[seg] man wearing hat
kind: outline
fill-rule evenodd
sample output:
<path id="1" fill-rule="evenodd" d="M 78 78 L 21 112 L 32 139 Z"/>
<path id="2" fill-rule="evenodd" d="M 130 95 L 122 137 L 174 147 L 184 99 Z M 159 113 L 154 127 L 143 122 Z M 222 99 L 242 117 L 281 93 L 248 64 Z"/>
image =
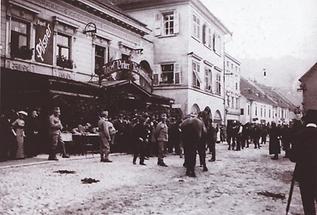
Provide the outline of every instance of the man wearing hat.
<path id="1" fill-rule="evenodd" d="M 303 206 L 305 215 L 316 215 L 316 208 L 315 204 L 317 201 L 317 110 L 308 110 L 303 119 L 305 126 L 295 133 L 295 142 L 293 143 L 290 155 L 290 159 L 294 162 L 296 162 L 296 167 L 294 172 L 295 178 L 299 183 Z"/>
<path id="2" fill-rule="evenodd" d="M 56 153 L 58 144 L 61 144 L 63 152 L 61 153 L 63 153 L 62 157 L 65 158 L 69 158 L 69 155 L 66 154 L 66 151 L 65 144 L 61 138 L 61 131 L 63 127 L 60 118 L 61 112 L 59 107 L 55 107 L 53 110 L 53 114 L 49 116 L 49 134 L 51 147 L 49 156 L 48 160 L 58 160 L 56 156 Z"/>
<path id="3" fill-rule="evenodd" d="M 114 130 L 114 128 L 111 122 L 109 122 L 108 117 L 108 111 L 102 111 L 99 119 L 98 124 L 100 139 L 100 150 L 101 162 L 111 162 L 113 161 L 109 160 L 110 147 L 111 137 L 111 130 Z"/>
<path id="4" fill-rule="evenodd" d="M 167 145 L 168 139 L 168 127 L 166 123 L 167 119 L 167 115 L 164 113 L 162 114 L 161 115 L 161 122 L 158 123 L 156 127 L 154 135 L 156 139 L 156 141 L 158 145 L 158 160 L 157 164 L 160 166 L 167 167 L 167 166 L 164 162 L 163 157 L 164 159 L 164 152 L 166 143 Z"/>

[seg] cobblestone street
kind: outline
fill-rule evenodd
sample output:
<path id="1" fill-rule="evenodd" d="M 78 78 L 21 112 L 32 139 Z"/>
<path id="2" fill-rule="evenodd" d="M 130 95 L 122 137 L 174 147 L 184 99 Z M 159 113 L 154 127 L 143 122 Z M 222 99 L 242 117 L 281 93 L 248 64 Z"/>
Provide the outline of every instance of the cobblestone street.
<path id="1" fill-rule="evenodd" d="M 267 144 L 259 150 L 251 148 L 240 151 L 228 151 L 226 144 L 217 144 L 217 162 L 208 163 L 209 172 L 202 172 L 201 167 L 196 167 L 197 178 L 190 178 L 185 176 L 185 170 L 182 166 L 183 160 L 175 155 L 168 155 L 165 162 L 170 166 L 166 168 L 156 166 L 157 158 L 151 158 L 146 162 L 148 166 L 133 165 L 131 155 L 111 155 L 112 163 L 100 163 L 97 155 L 84 157 L 70 160 L 64 159 L 57 162 L 47 162 L 26 166 L 16 166 L 0 169 L 0 191 L 1 195 L 0 210 L 4 214 L 196 214 L 266 214 L 284 214 L 287 202 L 289 187 L 294 164 L 282 157 L 277 161 L 272 161 L 268 155 Z M 290 214 L 301 214 L 302 209 L 298 186 L 295 186 Z M 99 183 L 84 184 L 80 181 L 85 178 L 99 179 Z M 58 170 L 76 171 L 71 174 L 56 173 Z"/>

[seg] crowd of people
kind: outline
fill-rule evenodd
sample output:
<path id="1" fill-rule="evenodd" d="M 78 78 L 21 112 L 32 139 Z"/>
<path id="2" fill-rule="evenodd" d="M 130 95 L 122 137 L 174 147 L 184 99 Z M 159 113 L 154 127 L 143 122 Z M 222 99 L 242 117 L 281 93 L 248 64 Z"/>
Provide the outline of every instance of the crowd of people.
<path id="1" fill-rule="evenodd" d="M 207 109 L 197 115 L 204 125 L 203 133 L 200 144 L 194 149 L 194 153 L 203 151 L 204 157 L 208 148 L 211 155 L 210 162 L 216 161 L 216 143 L 225 142 L 228 146 L 228 150 L 240 151 L 253 145 L 255 149 L 260 149 L 263 144 L 269 143 L 269 154 L 273 155 L 272 159 L 277 160 L 282 148 L 285 152 L 285 157 L 289 158 L 296 163 L 295 177 L 299 182 L 305 214 L 316 214 L 314 203 L 317 197 L 317 163 L 316 159 L 317 113 L 307 114 L 303 124 L 299 121 L 294 121 L 287 125 L 277 125 L 273 122 L 266 124 L 247 123 L 243 125 L 237 121 L 229 123 L 226 127 L 213 123 L 208 114 L 211 111 Z M 125 152 L 133 154 L 132 164 L 136 164 L 139 158 L 139 165 L 146 165 L 144 161 L 153 156 L 157 156 L 157 165 L 165 167 L 169 166 L 163 161 L 167 153 L 173 153 L 182 157 L 184 144 L 183 134 L 181 129 L 186 127 L 180 117 L 170 116 L 164 112 L 153 112 L 136 110 L 119 114 L 111 117 L 108 110 L 100 112 L 99 121 L 90 123 L 81 123 L 76 127 L 70 130 L 73 135 L 83 135 L 87 133 L 93 133 L 98 135 L 100 151 L 100 162 L 112 163 L 109 156 L 110 152 Z M 40 153 L 43 128 L 40 118 L 41 113 L 38 108 L 29 112 L 24 111 L 12 112 L 0 115 L 0 135 L 1 139 L 0 160 L 15 159 L 21 159 L 35 156 Z M 49 153 L 48 160 L 58 160 L 57 156 L 58 148 L 61 148 L 62 158 L 69 158 L 61 133 L 65 130 L 60 117 L 61 109 L 56 106 L 47 118 L 47 138 L 49 145 Z M 200 164 L 204 167 L 204 171 L 208 171 L 203 159 L 200 155 Z M 196 117 L 191 115 L 184 118 L 191 118 Z M 192 138 L 188 133 L 188 139 Z"/>

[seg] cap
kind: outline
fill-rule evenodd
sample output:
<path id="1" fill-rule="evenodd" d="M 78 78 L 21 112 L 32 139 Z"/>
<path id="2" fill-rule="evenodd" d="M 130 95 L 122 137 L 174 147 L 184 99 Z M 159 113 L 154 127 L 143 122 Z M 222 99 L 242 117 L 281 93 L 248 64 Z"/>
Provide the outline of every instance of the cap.
<path id="1" fill-rule="evenodd" d="M 27 116 L 29 115 L 24 111 L 18 111 L 17 114 L 21 114 Z"/>

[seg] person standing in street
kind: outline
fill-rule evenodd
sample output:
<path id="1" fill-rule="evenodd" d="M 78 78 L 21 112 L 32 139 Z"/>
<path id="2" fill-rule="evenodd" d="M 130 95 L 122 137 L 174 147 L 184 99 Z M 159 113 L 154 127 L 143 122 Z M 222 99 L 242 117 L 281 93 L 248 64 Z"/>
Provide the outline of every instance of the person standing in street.
<path id="1" fill-rule="evenodd" d="M 160 166 L 167 167 L 167 166 L 164 162 L 163 157 L 164 159 L 164 153 L 165 147 L 168 141 L 168 127 L 166 122 L 167 120 L 167 116 L 164 112 L 162 115 L 161 113 L 161 121 L 157 124 L 154 135 L 155 135 L 156 141 L 158 145 L 158 160 L 157 164 Z"/>
<path id="2" fill-rule="evenodd" d="M 69 155 L 66 154 L 66 151 L 65 144 L 62 139 L 61 136 L 61 132 L 63 128 L 60 118 L 61 112 L 59 107 L 55 107 L 53 111 L 53 114 L 49 116 L 49 135 L 50 143 L 51 147 L 50 152 L 48 159 L 49 160 L 53 160 L 58 161 L 57 156 L 56 158 L 57 148 L 58 144 L 60 144 L 62 148 L 62 157 L 65 158 L 69 158 Z"/>
<path id="3" fill-rule="evenodd" d="M 30 117 L 27 122 L 27 135 L 28 139 L 27 144 L 27 155 L 31 157 L 38 155 L 40 146 L 39 132 L 40 130 L 40 121 L 38 113 L 36 110 L 33 110 Z"/>
<path id="4" fill-rule="evenodd" d="M 28 114 L 24 111 L 20 111 L 16 114 L 18 114 L 18 118 L 12 123 L 13 132 L 15 137 L 16 137 L 17 148 L 16 155 L 15 159 L 23 159 L 25 158 L 24 147 L 25 147 L 24 145 L 25 133 L 24 128 L 25 130 L 25 123 L 24 116 L 25 118 Z"/>
<path id="5" fill-rule="evenodd" d="M 308 110 L 304 118 L 305 127 L 299 128 L 297 132 L 295 132 L 294 137 L 295 141 L 293 142 L 292 147 L 289 154 L 291 161 L 296 162 L 296 165 L 294 173 L 295 180 L 299 182 L 300 191 L 305 215 L 316 215 L 317 197 L 317 133 L 317 110 Z"/>
<path id="6" fill-rule="evenodd" d="M 114 128 L 112 124 L 108 119 L 108 111 L 102 111 L 99 119 L 98 124 L 100 139 L 100 155 L 101 157 L 100 162 L 111 162 L 113 161 L 109 160 L 110 149 L 111 137 L 111 130 Z"/>
<path id="7" fill-rule="evenodd" d="M 274 157 L 271 158 L 274 160 L 278 160 L 278 154 L 280 154 L 280 144 L 279 137 L 280 133 L 278 128 L 274 122 L 272 122 L 271 128 L 269 132 L 269 154 L 274 154 Z"/>

